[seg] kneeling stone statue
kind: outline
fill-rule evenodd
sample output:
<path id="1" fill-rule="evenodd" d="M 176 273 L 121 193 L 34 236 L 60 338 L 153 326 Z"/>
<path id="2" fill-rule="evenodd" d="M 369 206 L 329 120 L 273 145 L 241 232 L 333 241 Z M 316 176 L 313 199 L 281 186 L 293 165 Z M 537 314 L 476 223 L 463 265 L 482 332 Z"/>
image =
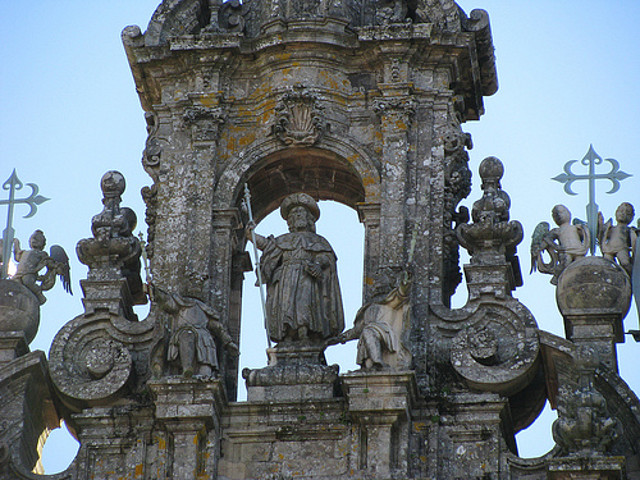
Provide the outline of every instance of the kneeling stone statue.
<path id="1" fill-rule="evenodd" d="M 168 362 L 176 362 L 179 358 L 182 373 L 186 378 L 195 375 L 206 377 L 210 377 L 219 371 L 219 365 L 215 338 L 219 339 L 223 346 L 233 355 L 238 355 L 238 348 L 222 323 L 218 320 L 216 312 L 209 306 L 197 299 L 165 292 L 154 286 L 154 298 L 158 305 L 166 312 L 174 315 L 173 331 L 170 336 L 167 357 Z"/>
<path id="2" fill-rule="evenodd" d="M 356 363 L 364 370 L 404 369 L 410 367 L 410 353 L 404 346 L 401 339 L 403 332 L 407 330 L 408 324 L 409 308 L 408 295 L 411 281 L 406 277 L 384 297 L 380 300 L 369 303 L 360 308 L 356 316 L 353 327 L 336 337 L 336 342 L 343 343 L 358 338 Z"/>

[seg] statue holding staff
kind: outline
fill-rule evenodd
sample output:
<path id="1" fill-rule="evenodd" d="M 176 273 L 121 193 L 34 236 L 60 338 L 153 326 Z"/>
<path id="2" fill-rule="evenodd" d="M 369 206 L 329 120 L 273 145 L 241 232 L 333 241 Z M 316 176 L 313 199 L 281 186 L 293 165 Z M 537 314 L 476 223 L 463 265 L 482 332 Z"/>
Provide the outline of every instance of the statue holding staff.
<path id="1" fill-rule="evenodd" d="M 319 207 L 312 197 L 303 193 L 297 193 L 289 196 L 283 200 L 280 210 L 282 216 L 288 223 L 289 233 L 278 236 L 263 237 L 254 233 L 255 224 L 251 223 L 247 226 L 246 233 L 247 240 L 255 241 L 255 246 L 263 252 L 260 260 L 263 281 L 267 286 L 267 297 L 266 304 L 269 336 L 274 342 L 293 341 L 309 341 L 313 343 L 319 343 L 342 332 L 344 328 L 344 315 L 336 265 L 337 258 L 332 248 L 326 239 L 315 233 L 315 224 L 320 214 Z"/>

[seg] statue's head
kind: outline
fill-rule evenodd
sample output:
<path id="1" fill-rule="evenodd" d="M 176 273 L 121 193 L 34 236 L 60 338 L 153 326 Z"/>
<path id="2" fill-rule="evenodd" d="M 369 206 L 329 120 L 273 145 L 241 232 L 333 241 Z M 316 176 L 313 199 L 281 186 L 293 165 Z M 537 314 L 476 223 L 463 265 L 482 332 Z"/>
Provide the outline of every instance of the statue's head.
<path id="1" fill-rule="evenodd" d="M 316 202 L 310 195 L 303 193 L 299 193 L 288 196 L 284 199 L 280 208 L 281 215 L 287 222 L 290 231 L 315 231 L 315 223 L 318 219 L 320 215 L 320 211 Z"/>
<path id="2" fill-rule="evenodd" d="M 623 202 L 617 209 L 615 215 L 617 223 L 618 222 L 621 224 L 627 225 L 634 219 L 635 213 L 633 206 L 627 202 Z"/>
<path id="3" fill-rule="evenodd" d="M 567 208 L 563 205 L 560 204 L 553 207 L 552 212 L 552 217 L 555 223 L 558 225 L 569 223 L 571 219 L 571 214 Z"/>
<path id="4" fill-rule="evenodd" d="M 32 249 L 37 250 L 43 250 L 46 244 L 46 239 L 44 235 L 43 231 L 38 229 L 34 231 L 29 240 L 29 244 Z"/>

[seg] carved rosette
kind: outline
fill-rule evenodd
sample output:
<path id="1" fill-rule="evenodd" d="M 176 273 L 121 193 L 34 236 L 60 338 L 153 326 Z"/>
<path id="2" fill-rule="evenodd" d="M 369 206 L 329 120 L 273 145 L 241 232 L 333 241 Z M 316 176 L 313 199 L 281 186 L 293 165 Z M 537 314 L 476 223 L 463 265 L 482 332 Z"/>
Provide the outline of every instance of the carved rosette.
<path id="1" fill-rule="evenodd" d="M 133 322 L 105 311 L 100 311 L 94 314 L 79 316 L 67 323 L 57 334 L 53 341 L 49 356 L 51 377 L 57 389 L 70 407 L 75 409 L 109 402 L 129 392 L 135 392 L 145 378 L 149 376 L 149 359 L 152 348 L 159 342 L 163 335 L 162 329 L 153 321 Z"/>
<path id="2" fill-rule="evenodd" d="M 467 384 L 472 389 L 510 395 L 518 392 L 528 385 L 536 373 L 540 348 L 534 319 L 529 311 L 521 304 L 515 300 L 505 304 L 495 303 L 483 304 L 469 319 L 469 326 L 459 331 L 453 340 L 450 357 L 454 370 L 463 377 Z"/>
<path id="3" fill-rule="evenodd" d="M 330 127 L 323 114 L 323 107 L 320 103 L 317 95 L 298 85 L 291 91 L 284 93 L 275 108 L 275 122 L 272 128 L 272 133 L 284 144 L 288 146 L 294 146 L 307 147 L 316 144 Z"/>
<path id="4" fill-rule="evenodd" d="M 183 116 L 183 121 L 186 127 L 191 127 L 192 138 L 194 142 L 215 142 L 218 138 L 221 125 L 225 123 L 226 119 L 226 115 L 222 107 L 218 106 L 214 107 L 195 106 L 187 108 Z"/>

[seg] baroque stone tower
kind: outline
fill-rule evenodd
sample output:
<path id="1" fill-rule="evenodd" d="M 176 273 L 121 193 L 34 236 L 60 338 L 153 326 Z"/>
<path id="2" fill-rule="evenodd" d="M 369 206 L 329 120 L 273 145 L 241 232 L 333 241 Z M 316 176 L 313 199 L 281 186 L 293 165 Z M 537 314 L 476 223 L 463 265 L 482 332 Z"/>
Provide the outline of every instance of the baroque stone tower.
<path id="1" fill-rule="evenodd" d="M 121 33 L 149 129 L 142 163 L 153 182 L 141 192 L 147 205 L 148 243 L 143 248 L 132 234 L 136 213 L 120 205 L 126 181 L 118 172 L 108 172 L 101 181 L 104 209 L 91 220 L 93 237 L 78 242 L 77 255 L 90 269 L 82 283 L 85 312 L 68 322 L 55 337 L 49 356 L 27 349 L 40 315 L 32 292 L 16 278 L 0 282 L 0 320 L 0 478 L 115 479 L 640 479 L 640 401 L 618 375 L 615 344 L 622 341 L 622 321 L 629 307 L 631 284 L 628 273 L 613 261 L 597 257 L 578 260 L 559 272 L 558 303 L 565 321 L 566 339 L 539 330 L 531 312 L 511 294 L 522 282 L 516 248 L 523 236 L 521 224 L 509 218 L 510 199 L 499 183 L 505 170 L 498 158 L 486 158 L 479 167 L 483 193 L 470 213 L 457 205 L 470 193 L 471 172 L 467 165 L 471 139 L 460 126 L 483 115 L 483 98 L 498 91 L 489 18 L 482 9 L 466 14 L 451 0 L 165 0 L 156 10 L 144 35 L 138 27 L 128 27 Z M 353 328 L 345 333 L 331 247 L 314 230 L 318 200 L 336 200 L 356 210 L 365 229 L 363 305 Z M 244 372 L 249 401 L 237 402 L 242 283 L 252 264 L 245 250 L 249 239 L 261 250 L 272 347 L 267 366 Z M 80 441 L 79 455 L 65 472 L 50 477 L 36 475 L 40 434 L 58 426 L 63 418 Z M 514 434 L 532 424 L 547 401 L 560 414 L 553 431 L 557 446 L 543 458 L 519 458 Z M 244 187 L 251 191 L 251 213 L 257 222 L 279 207 L 292 232 L 276 239 L 253 236 Z M 325 346 L 358 338 L 358 371 L 345 373 L 325 364 Z M 467 249 L 472 260 L 463 268 L 470 299 L 463 308 L 450 309 L 450 298 L 461 281 L 459 246 Z M 140 277 L 142 248 L 149 260 L 153 283 L 143 286 Z M 138 320 L 131 306 L 151 301 L 149 317 Z M 301 304 L 313 319 L 283 313 Z M 295 214 L 307 219 L 297 228 Z"/>

